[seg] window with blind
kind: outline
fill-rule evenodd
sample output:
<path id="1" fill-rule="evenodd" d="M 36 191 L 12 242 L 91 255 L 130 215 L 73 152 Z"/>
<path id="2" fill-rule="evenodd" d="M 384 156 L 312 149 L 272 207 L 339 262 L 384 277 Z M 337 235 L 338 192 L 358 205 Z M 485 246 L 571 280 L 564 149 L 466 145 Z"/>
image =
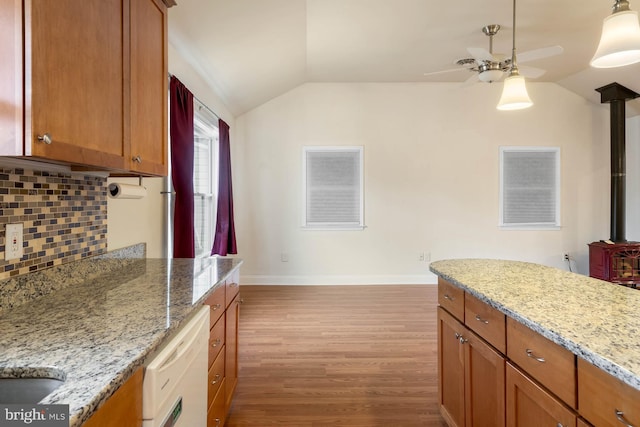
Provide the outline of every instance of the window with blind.
<path id="1" fill-rule="evenodd" d="M 305 147 L 303 151 L 303 187 L 304 191 L 303 226 L 307 228 L 320 229 L 364 229 L 363 178 L 363 147 Z"/>
<path id="2" fill-rule="evenodd" d="M 195 102 L 194 109 L 194 209 L 195 257 L 210 256 L 213 245 L 217 204 L 218 176 L 218 123 L 217 118 L 205 108 Z"/>
<path id="3" fill-rule="evenodd" d="M 560 226 L 560 149 L 555 147 L 500 147 L 500 226 L 516 228 L 540 228 L 555 229 Z"/>

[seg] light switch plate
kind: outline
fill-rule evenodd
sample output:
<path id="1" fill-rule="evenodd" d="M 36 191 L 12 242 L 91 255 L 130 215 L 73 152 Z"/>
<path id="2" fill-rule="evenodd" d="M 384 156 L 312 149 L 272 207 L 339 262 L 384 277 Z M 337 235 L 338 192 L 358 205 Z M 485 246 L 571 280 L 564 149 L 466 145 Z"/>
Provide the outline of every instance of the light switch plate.
<path id="1" fill-rule="evenodd" d="M 14 224 L 6 224 L 5 241 L 5 260 L 9 260 L 18 259 L 23 256 L 23 223 L 18 223 Z"/>

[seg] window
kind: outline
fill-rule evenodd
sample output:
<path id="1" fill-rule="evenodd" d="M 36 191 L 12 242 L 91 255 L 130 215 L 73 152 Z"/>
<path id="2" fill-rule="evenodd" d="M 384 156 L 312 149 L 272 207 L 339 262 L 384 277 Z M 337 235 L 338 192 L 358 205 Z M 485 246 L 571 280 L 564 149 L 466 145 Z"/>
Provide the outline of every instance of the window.
<path id="1" fill-rule="evenodd" d="M 207 108 L 194 101 L 194 211 L 195 257 L 210 256 L 213 245 L 213 238 L 215 226 L 217 203 L 218 177 L 218 120 Z"/>
<path id="2" fill-rule="evenodd" d="M 303 214 L 303 226 L 307 228 L 322 229 L 364 229 L 363 209 L 363 147 L 305 147 L 303 151 L 303 181 L 304 199 Z"/>
<path id="3" fill-rule="evenodd" d="M 500 226 L 518 228 L 541 228 L 554 229 L 560 227 L 560 149 L 555 147 L 500 147 Z"/>

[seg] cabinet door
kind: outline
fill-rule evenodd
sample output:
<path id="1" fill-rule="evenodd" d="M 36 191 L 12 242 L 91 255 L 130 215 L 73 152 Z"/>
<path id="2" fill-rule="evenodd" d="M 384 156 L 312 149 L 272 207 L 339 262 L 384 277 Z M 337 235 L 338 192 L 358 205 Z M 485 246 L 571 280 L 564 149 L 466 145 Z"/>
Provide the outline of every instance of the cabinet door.
<path id="1" fill-rule="evenodd" d="M 128 30 L 129 0 L 107 0 L 97 1 L 75 0 L 25 0 L 25 59 L 25 134 L 24 155 L 80 164 L 119 169 L 124 168 L 125 103 L 124 89 L 128 64 L 125 58 L 129 37 Z M 50 143 L 40 142 L 38 136 L 50 135 Z"/>
<path id="2" fill-rule="evenodd" d="M 167 117 L 168 103 L 167 99 L 168 87 L 167 44 L 167 13 L 165 5 L 159 0 L 136 0 L 131 2 L 131 67 L 130 108 L 131 120 L 130 157 L 128 165 L 130 170 L 145 174 L 167 176 Z"/>
<path id="3" fill-rule="evenodd" d="M 623 426 L 640 426 L 640 391 L 635 389 L 583 359 L 578 359 L 578 390 L 580 414 L 594 425 L 610 427 Z"/>
<path id="4" fill-rule="evenodd" d="M 143 369 L 140 368 L 94 413 L 84 425 L 84 427 L 139 427 L 142 423 L 142 393 Z"/>
<path id="5" fill-rule="evenodd" d="M 442 308 L 438 306 L 438 360 L 439 404 L 441 414 L 450 427 L 463 427 L 465 423 L 464 387 L 465 383 L 464 372 L 465 354 L 459 339 L 464 333 L 465 329 L 463 325 Z"/>
<path id="6" fill-rule="evenodd" d="M 238 332 L 240 304 L 239 294 L 230 304 L 226 311 L 226 350 L 225 365 L 226 411 L 229 410 L 238 379 Z"/>
<path id="7" fill-rule="evenodd" d="M 464 334 L 463 340 L 465 353 L 465 393 L 466 427 L 481 427 L 485 426 L 504 427 L 505 423 L 505 358 L 470 330 Z"/>
<path id="8" fill-rule="evenodd" d="M 23 155 L 23 143 L 22 126 L 23 103 L 22 90 L 23 53 L 21 47 L 23 43 L 22 30 L 22 0 L 0 0 L 0 59 L 0 121 L 0 155 Z"/>
<path id="9" fill-rule="evenodd" d="M 506 374 L 506 411 L 508 427 L 539 427 L 543 426 L 558 427 L 576 427 L 577 417 L 571 410 L 509 363 L 507 363 Z"/>

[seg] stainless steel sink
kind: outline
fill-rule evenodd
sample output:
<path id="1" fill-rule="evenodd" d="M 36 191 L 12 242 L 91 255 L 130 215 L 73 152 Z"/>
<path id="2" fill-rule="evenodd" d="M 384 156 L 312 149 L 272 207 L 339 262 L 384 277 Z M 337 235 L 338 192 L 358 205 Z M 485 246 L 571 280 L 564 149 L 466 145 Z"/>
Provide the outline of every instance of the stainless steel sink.
<path id="1" fill-rule="evenodd" d="M 64 383 L 63 380 L 51 378 L 30 377 L 28 378 L 0 378 L 0 404 L 27 403 L 37 403 Z"/>

